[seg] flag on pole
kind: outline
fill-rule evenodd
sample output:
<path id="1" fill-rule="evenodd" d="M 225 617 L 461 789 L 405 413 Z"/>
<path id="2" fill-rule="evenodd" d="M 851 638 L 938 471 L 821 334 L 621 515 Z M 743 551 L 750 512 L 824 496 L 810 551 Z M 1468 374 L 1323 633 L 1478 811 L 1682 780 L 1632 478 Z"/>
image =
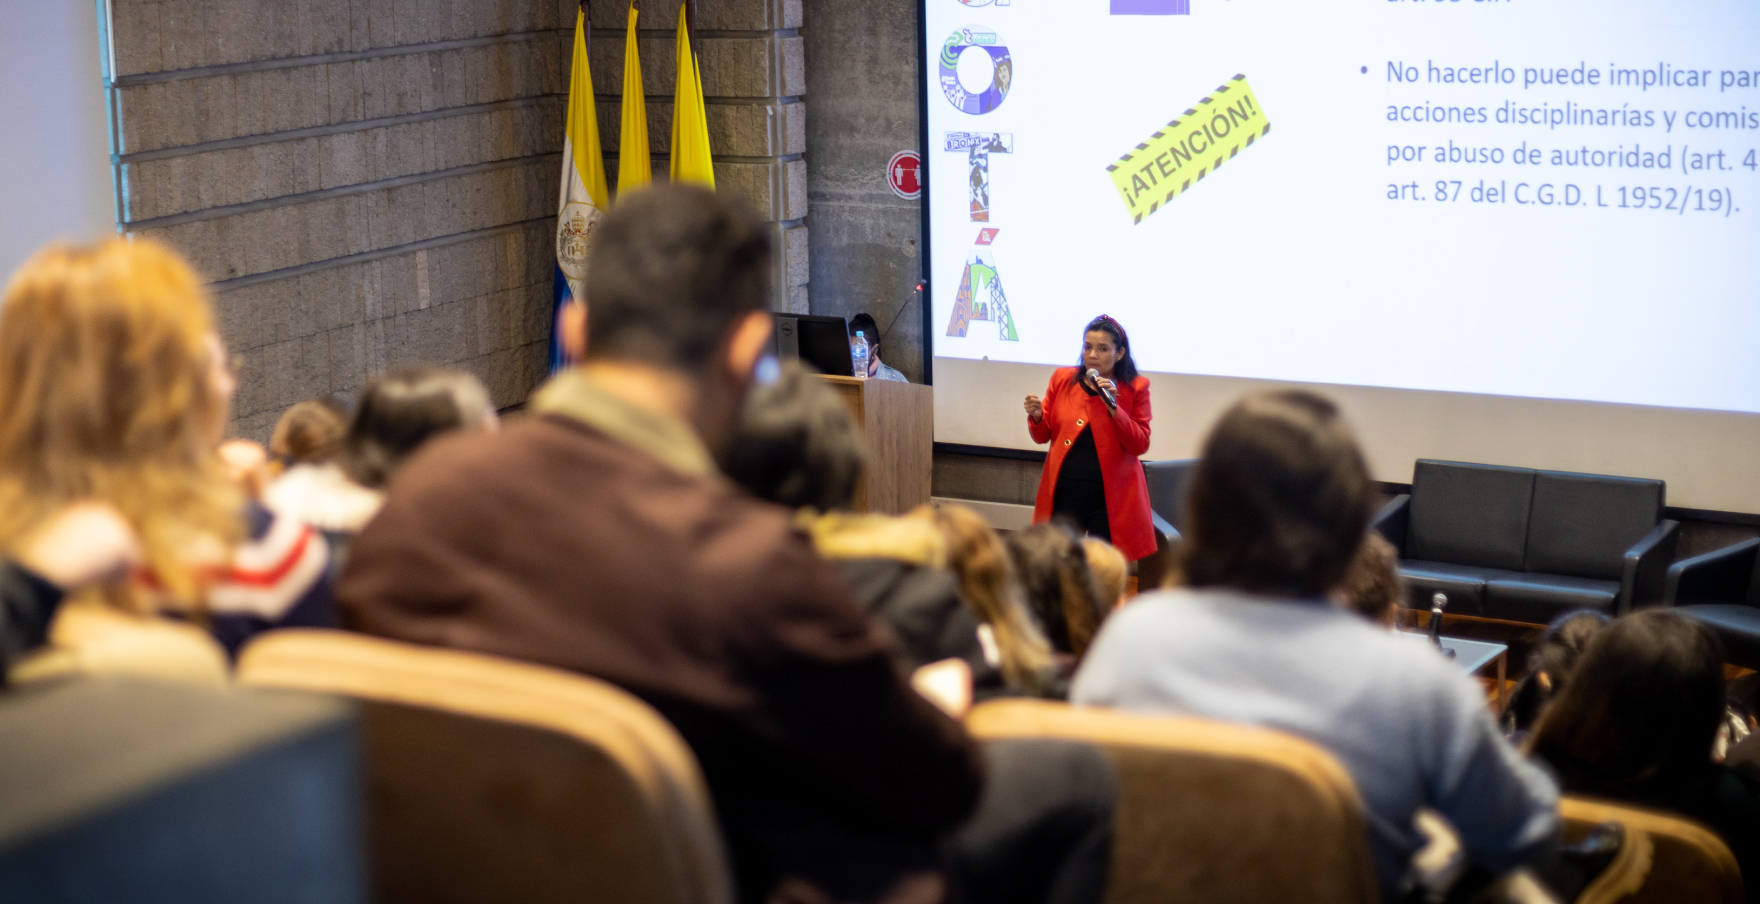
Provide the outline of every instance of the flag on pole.
<path id="1" fill-rule="evenodd" d="M 676 183 L 694 182 L 715 189 L 715 183 L 700 68 L 691 49 L 687 3 L 681 3 L 677 36 L 678 73 L 676 77 L 670 178 Z"/>
<path id="2" fill-rule="evenodd" d="M 557 266 L 554 290 L 550 362 L 553 372 L 566 365 L 560 326 L 566 306 L 582 296 L 593 232 L 608 207 L 609 195 L 603 160 L 588 57 L 586 6 L 584 2 L 577 11 L 566 118 L 556 245 Z"/>
<path id="3" fill-rule="evenodd" d="M 645 95 L 639 56 L 637 29 L 639 4 L 631 0 L 627 16 L 626 47 L 625 51 L 619 159 L 618 193 L 620 197 L 627 191 L 645 186 L 651 182 L 651 155 L 645 106 Z"/>

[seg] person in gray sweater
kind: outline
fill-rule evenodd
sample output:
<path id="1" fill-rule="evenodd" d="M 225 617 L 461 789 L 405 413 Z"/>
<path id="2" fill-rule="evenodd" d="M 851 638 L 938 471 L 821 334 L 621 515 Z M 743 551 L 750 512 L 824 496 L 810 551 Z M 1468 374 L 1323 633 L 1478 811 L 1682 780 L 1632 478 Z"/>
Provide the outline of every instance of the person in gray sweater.
<path id="1" fill-rule="evenodd" d="M 1328 602 L 1364 537 L 1372 506 L 1371 483 L 1355 440 L 1333 403 L 1307 392 L 1281 391 L 1247 397 L 1226 412 L 1207 440 L 1189 490 L 1182 588 L 1144 596 L 1114 615 L 1101 630 L 1075 680 L 1071 697 L 1075 704 L 1176 712 L 1279 729 L 1306 738 L 1331 752 L 1351 775 L 1363 800 L 1370 846 L 1385 901 L 1400 900 L 1412 857 L 1424 842 L 1413 821 L 1419 808 L 1432 808 L 1454 824 L 1470 862 L 1497 873 L 1523 865 L 1551 851 L 1558 829 L 1555 782 L 1505 742 L 1477 684 L 1421 639 L 1391 634 Z"/>

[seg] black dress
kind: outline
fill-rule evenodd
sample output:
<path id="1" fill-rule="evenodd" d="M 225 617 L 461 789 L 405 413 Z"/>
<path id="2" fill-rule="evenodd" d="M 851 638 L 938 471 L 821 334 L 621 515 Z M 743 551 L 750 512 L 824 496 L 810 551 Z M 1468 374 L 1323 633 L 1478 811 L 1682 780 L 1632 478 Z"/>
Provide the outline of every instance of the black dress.
<path id="1" fill-rule="evenodd" d="M 1079 531 L 1111 543 L 1111 538 L 1102 472 L 1091 426 L 1084 428 L 1070 447 L 1064 458 L 1053 495 L 1052 517 L 1066 519 Z M 1099 395 L 1084 379 L 1077 383 L 1089 396 Z"/>

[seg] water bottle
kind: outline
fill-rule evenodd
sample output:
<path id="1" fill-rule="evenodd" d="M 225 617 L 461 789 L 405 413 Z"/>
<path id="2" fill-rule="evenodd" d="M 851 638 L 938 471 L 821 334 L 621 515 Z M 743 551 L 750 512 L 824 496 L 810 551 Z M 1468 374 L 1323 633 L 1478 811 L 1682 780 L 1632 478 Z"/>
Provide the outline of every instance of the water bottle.
<path id="1" fill-rule="evenodd" d="M 859 379 L 866 379 L 868 375 L 869 346 L 863 331 L 856 331 L 851 341 L 851 353 L 853 376 Z"/>

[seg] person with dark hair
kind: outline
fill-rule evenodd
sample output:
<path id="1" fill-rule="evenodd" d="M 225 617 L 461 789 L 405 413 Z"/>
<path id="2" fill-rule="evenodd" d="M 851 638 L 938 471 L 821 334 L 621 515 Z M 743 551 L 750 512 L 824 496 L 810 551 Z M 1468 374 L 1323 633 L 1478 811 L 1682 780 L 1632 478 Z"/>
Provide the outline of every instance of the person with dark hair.
<path id="1" fill-rule="evenodd" d="M 388 373 L 372 381 L 362 391 L 342 449 L 343 466 L 353 480 L 368 489 L 383 490 L 395 470 L 419 447 L 437 435 L 453 430 L 497 430 L 500 422 L 483 383 L 468 373 L 420 365 Z"/>
<path id="2" fill-rule="evenodd" d="M 787 361 L 772 384 L 755 389 L 747 398 L 739 429 L 720 457 L 727 477 L 761 499 L 803 511 L 799 517 L 820 554 L 837 562 L 861 606 L 892 629 L 903 665 L 910 670 L 948 658 L 966 659 L 980 688 L 1002 685 L 1001 672 L 986 663 L 977 633 L 978 621 L 959 599 L 955 575 L 945 568 L 945 545 L 931 516 L 901 517 L 850 512 L 865 459 L 858 430 L 847 404 L 798 361 Z"/>
<path id="3" fill-rule="evenodd" d="M 1533 727 L 1549 702 L 1565 687 L 1580 657 L 1594 638 L 1611 620 L 1606 614 L 1593 610 L 1576 610 L 1559 616 L 1549 625 L 1530 657 L 1528 674 L 1518 685 L 1503 716 L 1504 733 L 1515 743 L 1519 743 Z"/>
<path id="4" fill-rule="evenodd" d="M 1620 617 L 1601 629 L 1583 652 L 1569 680 L 1541 715 L 1528 744 L 1532 754 L 1553 767 L 1567 793 L 1611 799 L 1681 814 L 1710 826 L 1732 850 L 1744 876 L 1748 901 L 1760 901 L 1760 787 L 1712 761 L 1712 746 L 1726 708 L 1721 649 L 1716 637 L 1699 622 L 1673 611 L 1651 609 Z"/>
<path id="5" fill-rule="evenodd" d="M 1060 522 L 1053 522 L 1010 533 L 1007 543 L 1011 559 L 1022 584 L 1029 607 L 1043 627 L 1054 651 L 1066 658 L 1071 666 L 1085 654 L 1101 622 L 1110 611 L 1112 600 L 1103 600 L 1089 565 L 1081 539 Z"/>
<path id="6" fill-rule="evenodd" d="M 729 477 L 761 498 L 803 510 L 798 517 L 819 553 L 839 565 L 858 603 L 892 632 L 900 665 L 920 676 L 952 660 L 964 664 L 972 686 L 960 688 L 964 695 L 1042 694 L 1064 684 L 1052 667 L 1048 646 L 1020 600 L 1003 543 L 977 513 L 960 505 L 925 506 L 903 516 L 849 512 L 864 455 L 850 407 L 798 362 L 785 362 L 776 381 L 750 393 L 739 430 L 721 457 Z M 971 902 L 1097 901 L 1104 889 L 1116 792 L 1112 766 L 1104 753 L 1092 745 L 1048 739 L 1015 739 L 982 743 L 987 779 L 977 810 L 945 843 L 950 869 Z"/>
<path id="7" fill-rule="evenodd" d="M 848 327 L 852 341 L 859 331 L 865 339 L 868 349 L 868 365 L 867 378 L 898 382 L 909 382 L 908 378 L 896 369 L 881 362 L 880 353 L 881 339 L 875 319 L 869 313 L 863 312 L 852 317 Z"/>
<path id="8" fill-rule="evenodd" d="M 1037 694 L 1050 676 L 1048 646 L 1022 602 L 1004 544 L 982 518 L 962 506 L 923 507 L 902 517 L 850 512 L 865 458 L 855 422 L 847 404 L 798 362 L 785 362 L 776 381 L 750 394 L 738 433 L 721 457 L 724 471 L 733 481 L 764 500 L 805 511 L 800 517 L 820 554 L 839 562 L 858 602 L 892 629 L 907 667 L 914 668 L 949 657 L 965 658 L 971 668 L 980 698 L 1008 690 Z M 990 642 L 981 641 L 982 628 L 989 628 Z"/>
<path id="9" fill-rule="evenodd" d="M 1079 366 L 1056 369 L 1043 398 L 1028 394 L 1025 401 L 1029 433 L 1036 443 L 1051 443 L 1035 499 L 1034 524 L 1061 517 L 1070 521 L 1081 531 L 1109 542 L 1134 562 L 1157 552 L 1144 470 L 1138 458 L 1149 450 L 1151 411 L 1148 380 L 1137 373 L 1125 330 L 1112 318 L 1102 314 L 1086 326 Z"/>
<path id="10" fill-rule="evenodd" d="M 297 464 L 270 484 L 264 494 L 264 505 L 276 513 L 296 519 L 320 531 L 329 545 L 331 574 L 338 578 L 345 568 L 353 537 L 380 511 L 387 482 L 404 461 L 426 442 L 450 431 L 498 430 L 498 417 L 480 380 L 467 373 L 423 366 L 391 372 L 372 380 L 361 392 L 346 431 L 330 459 Z"/>
<path id="11" fill-rule="evenodd" d="M 737 433 L 745 401 L 771 340 L 769 229 L 730 196 L 687 185 L 660 185 L 626 196 L 597 229 L 586 282 L 587 337 L 583 362 L 555 376 L 534 395 L 525 416 L 496 433 L 452 437 L 411 458 L 391 484 L 385 508 L 358 538 L 340 589 L 346 618 L 358 630 L 411 642 L 452 646 L 577 671 L 618 685 L 650 703 L 676 726 L 702 766 L 734 865 L 741 900 L 759 902 L 781 887 L 836 900 L 877 900 L 898 889 L 941 887 L 939 839 L 972 814 L 984 782 L 979 752 L 961 725 L 913 690 L 896 663 L 887 632 L 858 607 L 836 565 L 816 555 L 790 509 L 755 499 L 721 476 L 715 463 Z"/>
<path id="12" fill-rule="evenodd" d="M 804 508 L 825 512 L 849 508 L 855 496 L 865 459 L 859 429 L 847 404 L 798 360 L 782 361 L 776 380 L 753 390 L 746 400 L 736 435 L 720 457 L 723 471 L 734 481 L 762 499 L 792 508 Z"/>
<path id="13" fill-rule="evenodd" d="M 1396 627 L 1400 601 L 1403 597 L 1402 583 L 1397 568 L 1398 550 L 1376 531 L 1369 531 L 1335 593 L 1335 601 L 1365 618 L 1372 624 L 1389 628 Z"/>
<path id="14" fill-rule="evenodd" d="M 1455 827 L 1469 861 L 1495 872 L 1513 869 L 1547 852 L 1555 842 L 1557 790 L 1552 781 L 1504 740 L 1488 710 L 1480 686 L 1420 639 L 1395 635 L 1330 602 L 1363 542 L 1374 499 L 1363 456 L 1336 406 L 1311 393 L 1287 390 L 1247 396 L 1224 413 L 1207 438 L 1189 487 L 1180 589 L 1144 595 L 1112 616 L 1101 630 L 1073 684 L 1072 702 L 1147 711 L 1172 711 L 1280 729 L 1306 738 L 1329 750 L 1351 775 L 1361 796 L 1384 901 L 1400 901 L 1414 854 L 1425 842 L 1414 821 L 1419 808 L 1433 808 Z"/>

